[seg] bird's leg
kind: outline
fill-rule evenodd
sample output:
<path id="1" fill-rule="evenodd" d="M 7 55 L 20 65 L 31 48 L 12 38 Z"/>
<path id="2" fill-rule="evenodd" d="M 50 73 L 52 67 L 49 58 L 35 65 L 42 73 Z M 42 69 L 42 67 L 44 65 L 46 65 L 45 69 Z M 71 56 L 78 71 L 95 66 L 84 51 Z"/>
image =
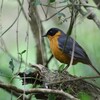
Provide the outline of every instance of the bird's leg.
<path id="1" fill-rule="evenodd" d="M 62 70 L 65 71 L 68 69 L 69 65 L 68 63 L 67 66 Z"/>

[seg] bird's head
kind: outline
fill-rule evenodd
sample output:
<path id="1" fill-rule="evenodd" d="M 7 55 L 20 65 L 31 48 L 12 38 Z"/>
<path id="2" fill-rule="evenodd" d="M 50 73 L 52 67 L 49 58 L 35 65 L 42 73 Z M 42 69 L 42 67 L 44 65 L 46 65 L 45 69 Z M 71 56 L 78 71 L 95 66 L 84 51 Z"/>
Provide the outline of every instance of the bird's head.
<path id="1" fill-rule="evenodd" d="M 49 29 L 45 35 L 42 36 L 44 37 L 48 37 L 49 39 L 50 40 L 55 37 L 58 37 L 63 33 L 60 29 L 56 28 L 52 28 L 50 29 Z"/>

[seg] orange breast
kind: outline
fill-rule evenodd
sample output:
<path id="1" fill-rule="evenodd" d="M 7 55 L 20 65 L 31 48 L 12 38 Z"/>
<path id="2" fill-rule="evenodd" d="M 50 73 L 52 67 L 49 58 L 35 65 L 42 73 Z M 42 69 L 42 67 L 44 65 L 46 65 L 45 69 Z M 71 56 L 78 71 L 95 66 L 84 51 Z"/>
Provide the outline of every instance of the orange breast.
<path id="1" fill-rule="evenodd" d="M 66 56 L 68 55 L 64 53 L 59 49 L 58 44 L 58 38 L 56 37 L 52 37 L 54 38 L 50 40 L 50 47 L 52 52 L 56 59 L 63 63 L 69 64 L 70 62 L 70 57 L 68 56 Z"/>

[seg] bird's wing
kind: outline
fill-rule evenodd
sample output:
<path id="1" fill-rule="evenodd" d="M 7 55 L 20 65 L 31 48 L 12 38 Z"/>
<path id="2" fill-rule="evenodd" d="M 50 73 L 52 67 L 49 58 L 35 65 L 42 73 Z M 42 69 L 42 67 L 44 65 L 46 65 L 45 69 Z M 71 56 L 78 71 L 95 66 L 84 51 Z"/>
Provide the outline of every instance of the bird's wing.
<path id="1" fill-rule="evenodd" d="M 68 37 L 67 42 L 66 42 L 66 35 L 65 36 L 62 36 L 58 38 L 58 44 L 59 44 L 59 47 L 65 53 L 71 57 L 72 54 L 72 51 L 73 51 L 73 43 L 74 43 L 74 40 L 71 37 Z M 84 60 L 85 59 L 85 60 L 87 59 L 88 61 L 89 59 L 87 55 L 81 46 L 75 41 L 75 48 L 74 48 L 74 59 L 81 59 L 81 60 Z M 66 42 L 66 43 L 65 43 Z M 65 45 L 65 46 L 64 46 Z"/>

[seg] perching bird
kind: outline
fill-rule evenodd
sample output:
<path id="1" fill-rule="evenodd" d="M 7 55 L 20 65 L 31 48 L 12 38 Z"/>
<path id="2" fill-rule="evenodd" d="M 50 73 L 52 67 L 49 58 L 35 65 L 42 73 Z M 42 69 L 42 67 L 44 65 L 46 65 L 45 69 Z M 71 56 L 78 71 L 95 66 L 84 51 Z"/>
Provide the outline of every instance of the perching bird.
<path id="1" fill-rule="evenodd" d="M 74 65 L 78 63 L 79 62 L 84 63 L 82 64 L 86 64 L 92 67 L 97 73 L 98 74 L 100 75 L 100 73 L 92 64 L 88 56 L 85 51 L 76 41 L 74 42 L 74 39 L 71 37 L 69 36 L 68 38 L 67 34 L 66 34 L 61 30 L 57 28 L 52 28 L 42 37 L 48 37 L 48 38 L 50 42 L 50 47 L 53 54 L 55 58 L 61 62 L 62 63 L 68 64 L 69 65 L 71 60 L 73 49 L 73 42 L 74 44 L 75 42 L 74 51 L 73 61 L 72 65 Z"/>

